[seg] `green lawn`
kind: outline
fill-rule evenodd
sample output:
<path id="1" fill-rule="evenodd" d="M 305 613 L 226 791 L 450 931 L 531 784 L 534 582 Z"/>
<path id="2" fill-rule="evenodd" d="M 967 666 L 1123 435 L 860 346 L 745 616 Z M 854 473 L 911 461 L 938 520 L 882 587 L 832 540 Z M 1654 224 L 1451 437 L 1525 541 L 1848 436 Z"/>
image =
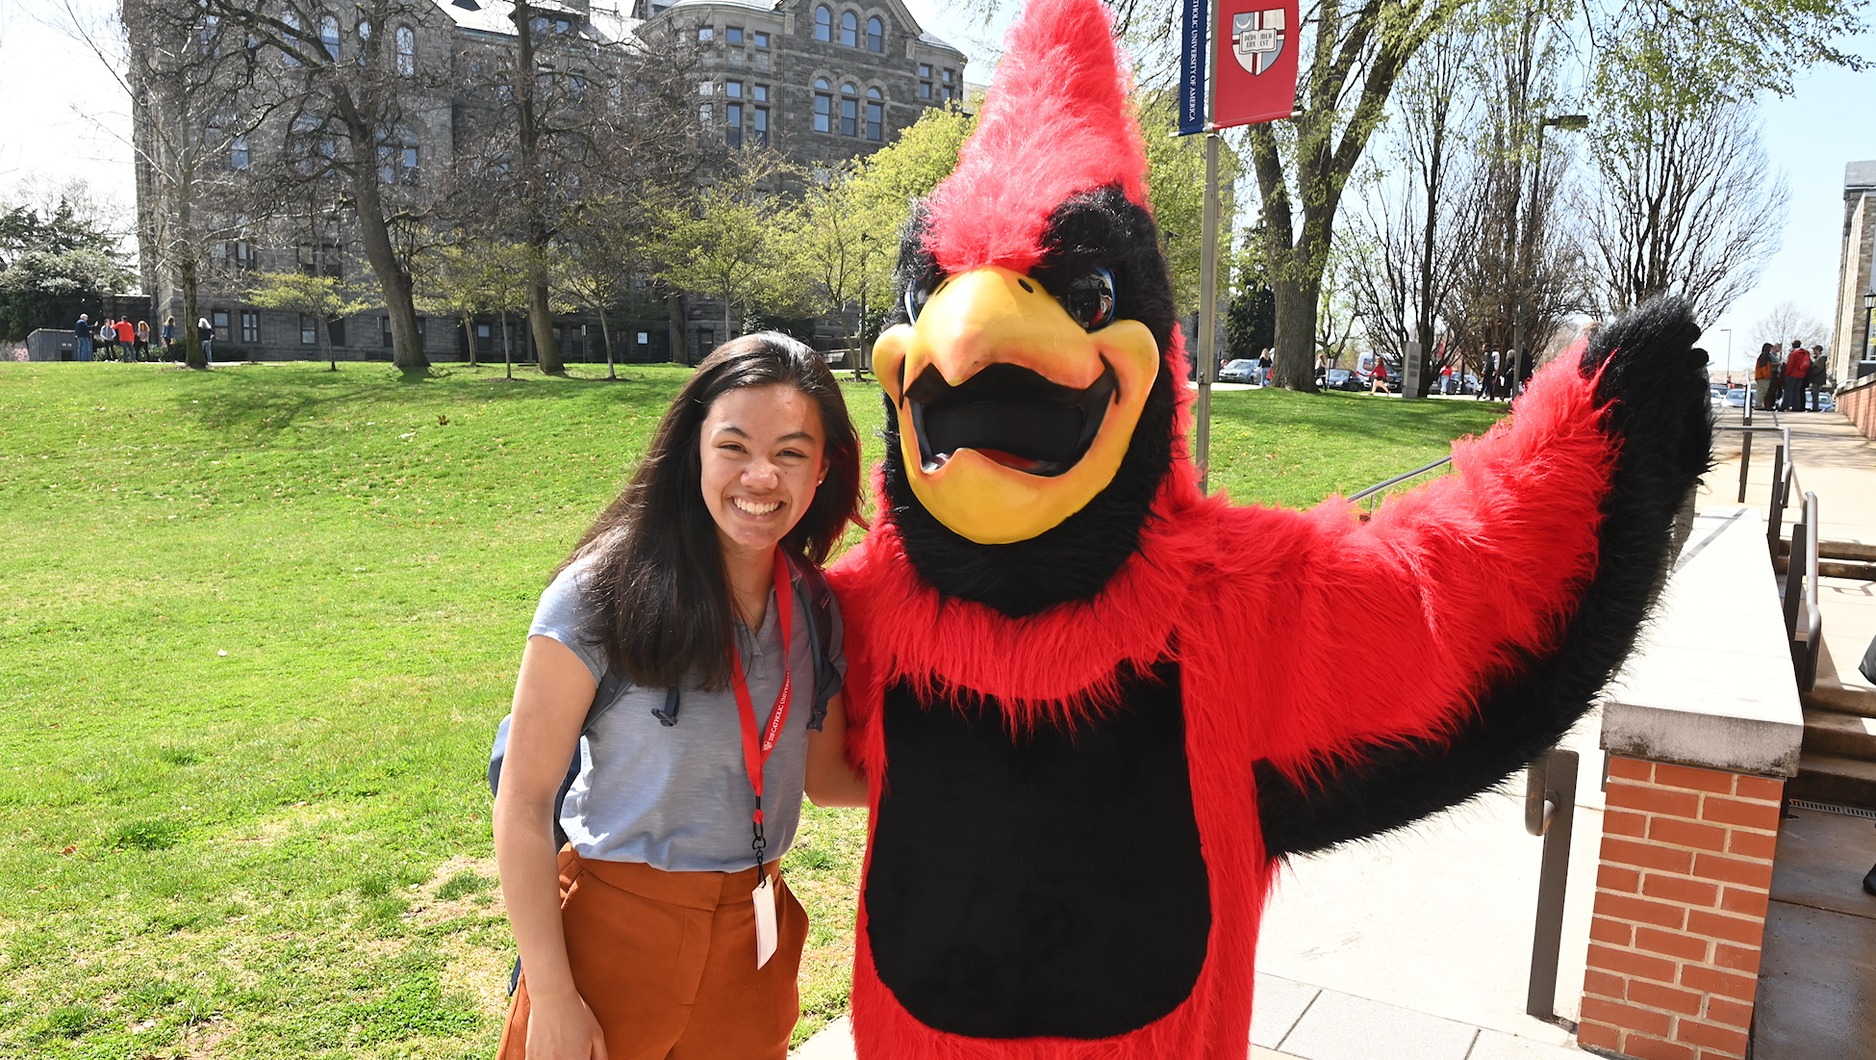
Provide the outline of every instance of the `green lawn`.
<path id="1" fill-rule="evenodd" d="M 378 366 L 267 365 L 194 373 L 150 365 L 0 365 L 0 535 L 7 553 L 0 589 L 0 1057 L 485 1057 L 494 1051 L 511 952 L 495 886 L 484 770 L 488 738 L 506 706 L 521 643 L 539 588 L 590 518 L 617 491 L 685 369 L 633 366 L 631 382 L 605 383 L 581 367 L 564 380 L 455 367 L 413 382 Z M 1357 488 L 1440 455 L 1451 437 L 1488 426 L 1499 406 L 1256 392 L 1216 396 L 1212 482 L 1239 499 L 1298 505 Z M 816 922 L 805 974 L 802 1037 L 845 1008 L 854 884 L 864 833 L 860 811 L 809 811 L 788 871 Z M 881 412 L 876 387 L 852 384 L 848 397 L 875 456 Z"/>

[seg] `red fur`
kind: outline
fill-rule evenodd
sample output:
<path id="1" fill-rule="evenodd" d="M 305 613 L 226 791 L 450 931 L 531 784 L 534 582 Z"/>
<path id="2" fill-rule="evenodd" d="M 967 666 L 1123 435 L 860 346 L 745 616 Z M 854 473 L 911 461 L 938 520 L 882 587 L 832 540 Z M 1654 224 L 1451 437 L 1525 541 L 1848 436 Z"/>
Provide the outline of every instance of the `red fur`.
<path id="1" fill-rule="evenodd" d="M 1146 206 L 1144 142 L 1127 100 L 1129 80 L 1120 70 L 1108 15 L 1098 0 L 1033 0 L 1008 34 L 1006 51 L 973 135 L 961 150 L 959 166 L 928 199 L 927 246 L 945 272 L 955 274 L 990 263 L 1026 274 L 1041 258 L 1040 241 L 1049 215 L 1071 196 L 1116 183 L 1131 201 Z"/>
<path id="2" fill-rule="evenodd" d="M 1258 920 L 1270 880 L 1257 820 L 1251 764 L 1262 757 L 1297 775 L 1379 739 L 1437 738 L 1465 715 L 1479 692 L 1524 654 L 1550 650 L 1595 565 L 1599 511 L 1615 449 L 1588 381 L 1566 360 L 1538 373 L 1512 419 L 1455 448 L 1455 474 L 1386 502 L 1367 523 L 1337 497 L 1308 512 L 1231 506 L 1223 497 L 1201 497 L 1181 440 L 1137 552 L 1096 598 L 1013 620 L 979 604 L 941 597 L 915 576 L 887 514 L 832 573 L 848 627 L 850 751 L 872 779 L 877 808 L 886 755 L 876 714 L 889 681 L 998 696 L 1013 727 L 1084 722 L 1086 705 L 1124 664 L 1148 665 L 1176 650 L 1180 662 L 1193 802 L 1214 899 L 1207 957 L 1192 995 L 1170 1014 L 1135 1032 L 1102 1041 L 966 1039 L 926 1029 L 901 1008 L 873 972 L 862 896 L 853 1000 L 859 1056 L 900 1060 L 1117 1060 L 1124 1057 L 1242 1057 L 1246 1048 Z M 1355 632 L 1375 655 L 1350 667 L 1343 644 Z M 1268 646 L 1262 658 L 1245 655 L 1244 644 Z"/>

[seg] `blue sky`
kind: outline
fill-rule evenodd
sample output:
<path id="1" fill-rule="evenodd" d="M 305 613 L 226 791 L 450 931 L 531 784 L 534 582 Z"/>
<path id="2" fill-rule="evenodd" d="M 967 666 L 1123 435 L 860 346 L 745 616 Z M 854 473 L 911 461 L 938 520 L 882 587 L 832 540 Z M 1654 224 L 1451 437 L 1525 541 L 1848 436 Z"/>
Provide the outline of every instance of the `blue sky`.
<path id="1" fill-rule="evenodd" d="M 1821 68 L 1800 76 L 1793 97 L 1763 104 L 1764 143 L 1773 168 L 1784 175 L 1792 195 L 1780 248 L 1756 286 L 1710 327 L 1707 341 L 1717 363 L 1726 356 L 1723 329 L 1731 328 L 1735 363 L 1743 355 L 1757 322 L 1785 302 L 1828 324 L 1834 312 L 1842 225 L 1842 184 L 1846 162 L 1876 159 L 1876 72 L 1856 73 Z M 46 22 L 64 23 L 62 0 L 7 0 L 0 4 L 0 187 L 9 189 L 24 180 L 81 177 L 121 206 L 127 219 L 134 202 L 131 166 L 124 140 L 129 126 L 128 103 L 110 76 L 76 40 Z M 966 13 L 967 3 L 905 0 L 913 15 L 928 29 L 964 50 L 972 58 L 969 80 L 986 83 L 1005 19 L 990 28 Z M 82 18 L 103 19 L 115 8 L 115 0 L 70 0 Z M 1876 54 L 1876 41 L 1867 35 L 1851 46 L 1865 54 Z"/>

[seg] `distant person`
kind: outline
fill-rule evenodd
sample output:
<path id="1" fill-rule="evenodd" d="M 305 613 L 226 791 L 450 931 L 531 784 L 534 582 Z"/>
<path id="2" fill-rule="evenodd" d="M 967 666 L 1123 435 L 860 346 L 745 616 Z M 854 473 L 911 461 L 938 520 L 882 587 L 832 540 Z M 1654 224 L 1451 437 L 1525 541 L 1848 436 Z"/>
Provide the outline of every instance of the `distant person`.
<path id="1" fill-rule="evenodd" d="M 75 357 L 77 361 L 88 362 L 92 360 L 94 351 L 93 336 L 93 326 L 89 320 L 88 314 L 81 313 L 72 327 L 75 338 Z"/>
<path id="2" fill-rule="evenodd" d="M 175 317 L 171 315 L 166 317 L 161 328 L 161 338 L 164 348 L 164 357 L 166 361 L 176 361 L 174 347 L 176 334 Z"/>
<path id="3" fill-rule="evenodd" d="M 137 359 L 146 361 L 150 359 L 151 328 L 148 322 L 141 320 L 136 323 L 135 334 L 135 347 Z"/>
<path id="4" fill-rule="evenodd" d="M 1770 394 L 1773 377 L 1773 343 L 1762 343 L 1761 351 L 1755 361 L 1753 372 L 1753 406 L 1759 410 L 1770 411 Z"/>
<path id="5" fill-rule="evenodd" d="M 215 337 L 215 332 L 206 317 L 200 317 L 196 326 L 198 338 L 202 346 L 205 362 L 212 361 L 213 357 L 212 350 Z"/>
<path id="6" fill-rule="evenodd" d="M 114 318 L 105 318 L 97 329 L 98 356 L 101 361 L 113 361 L 117 360 L 116 341 L 117 336 Z"/>
<path id="7" fill-rule="evenodd" d="M 128 363 L 135 362 L 136 327 L 127 319 L 119 319 L 115 325 L 121 359 Z"/>
<path id="8" fill-rule="evenodd" d="M 1379 355 L 1374 358 L 1373 371 L 1371 377 L 1371 394 L 1377 393 L 1384 394 L 1391 393 L 1387 371 L 1385 364 Z"/>
<path id="9" fill-rule="evenodd" d="M 1827 354 L 1820 343 L 1812 348 L 1810 373 L 1807 379 L 1807 384 L 1810 390 L 1812 410 L 1821 411 L 1823 406 L 1822 399 L 1824 391 L 1827 389 L 1829 372 Z"/>
<path id="10" fill-rule="evenodd" d="M 1488 351 L 1481 355 L 1479 378 L 1479 387 L 1474 400 L 1496 399 L 1497 377 L 1496 361 L 1497 357 L 1496 351 Z"/>
<path id="11" fill-rule="evenodd" d="M 1794 340 L 1791 345 L 1791 351 L 1786 359 L 1782 405 L 1784 410 L 1790 412 L 1805 412 L 1805 391 L 1811 371 L 1811 354 L 1799 341 Z"/>
<path id="12" fill-rule="evenodd" d="M 1257 383 L 1260 387 L 1268 385 L 1273 363 L 1273 356 L 1274 350 L 1270 348 L 1265 348 L 1258 358 Z"/>

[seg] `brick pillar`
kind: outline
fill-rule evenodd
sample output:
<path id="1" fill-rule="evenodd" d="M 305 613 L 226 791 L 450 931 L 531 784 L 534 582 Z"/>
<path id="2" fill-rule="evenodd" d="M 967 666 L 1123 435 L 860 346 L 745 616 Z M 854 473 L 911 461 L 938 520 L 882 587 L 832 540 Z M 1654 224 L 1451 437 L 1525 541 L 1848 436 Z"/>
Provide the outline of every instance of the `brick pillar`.
<path id="1" fill-rule="evenodd" d="M 1745 1055 L 1753 1009 L 1783 789 L 1783 780 L 1611 755 L 1606 809 L 1579 1032 L 1579 1044 L 1643 1060 L 1741 1060 Z"/>

